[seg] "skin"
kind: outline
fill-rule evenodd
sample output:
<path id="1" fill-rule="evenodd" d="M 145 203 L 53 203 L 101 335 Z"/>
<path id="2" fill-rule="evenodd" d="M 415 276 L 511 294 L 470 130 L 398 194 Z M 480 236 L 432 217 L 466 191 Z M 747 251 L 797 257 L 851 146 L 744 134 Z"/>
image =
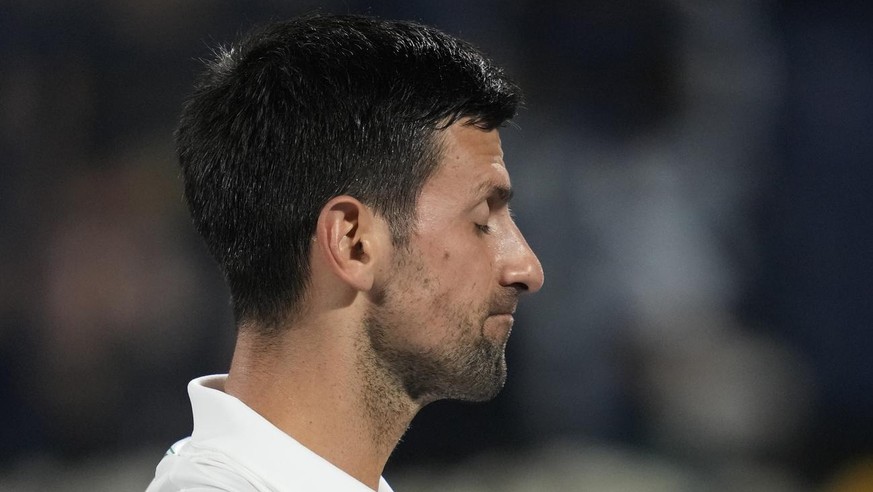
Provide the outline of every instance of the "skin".
<path id="1" fill-rule="evenodd" d="M 293 438 L 375 490 L 385 463 L 414 416 L 426 403 L 445 398 L 488 400 L 500 390 L 507 374 L 504 353 L 519 295 L 539 290 L 543 282 L 543 269 L 510 215 L 508 204 L 511 189 L 497 130 L 485 131 L 462 120 L 440 132 L 441 162 L 420 193 L 415 226 L 405 247 L 394 247 L 387 222 L 365 205 L 350 196 L 335 197 L 321 210 L 312 247 L 312 276 L 303 307 L 278 339 L 263 340 L 255 326 L 242 326 L 225 388 Z"/>

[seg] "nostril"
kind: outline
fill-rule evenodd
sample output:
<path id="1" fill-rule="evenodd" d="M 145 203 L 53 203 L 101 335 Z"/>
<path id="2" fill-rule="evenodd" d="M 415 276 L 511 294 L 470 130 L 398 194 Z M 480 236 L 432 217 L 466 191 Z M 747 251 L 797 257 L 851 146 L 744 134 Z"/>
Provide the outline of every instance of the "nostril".
<path id="1" fill-rule="evenodd" d="M 514 288 L 520 292 L 518 293 L 523 293 L 529 291 L 529 287 L 526 283 L 520 282 L 515 282 L 510 285 L 510 287 Z"/>

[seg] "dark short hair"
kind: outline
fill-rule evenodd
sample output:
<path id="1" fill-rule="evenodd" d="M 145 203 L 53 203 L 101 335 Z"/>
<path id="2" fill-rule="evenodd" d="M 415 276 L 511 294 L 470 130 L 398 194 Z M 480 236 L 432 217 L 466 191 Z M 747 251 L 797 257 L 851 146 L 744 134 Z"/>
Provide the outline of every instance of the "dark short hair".
<path id="1" fill-rule="evenodd" d="M 233 47 L 220 49 L 196 83 L 194 92 L 185 105 L 176 136 L 186 198 L 195 225 L 228 281 L 237 322 L 253 320 L 274 328 L 299 304 L 308 284 L 310 244 L 320 210 L 333 197 L 348 193 L 387 219 L 395 243 L 403 243 L 413 223 L 417 196 L 440 159 L 436 131 L 464 118 L 484 129 L 496 128 L 514 116 L 521 96 L 517 86 L 475 48 L 438 30 L 412 22 L 390 21 L 358 16 L 312 15 L 268 25 L 251 33 Z"/>

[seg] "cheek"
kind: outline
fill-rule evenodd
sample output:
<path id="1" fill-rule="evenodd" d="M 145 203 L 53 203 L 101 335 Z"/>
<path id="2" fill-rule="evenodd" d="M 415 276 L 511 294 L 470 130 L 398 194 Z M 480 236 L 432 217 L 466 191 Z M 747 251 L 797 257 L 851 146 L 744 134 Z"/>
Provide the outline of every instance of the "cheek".
<path id="1" fill-rule="evenodd" d="M 438 281 L 432 282 L 433 289 L 429 293 L 431 297 L 427 302 L 435 317 L 442 320 L 439 324 L 454 326 L 466 323 L 481 316 L 492 296 L 492 262 L 479 251 L 472 249 L 463 250 L 456 248 L 452 250 L 444 249 L 439 256 L 440 260 L 433 270 L 438 277 Z"/>
<path id="2" fill-rule="evenodd" d="M 494 255 L 492 250 L 482 239 L 478 243 L 451 250 L 446 249 L 443 255 L 443 269 L 457 290 L 473 292 L 484 289 L 489 289 L 493 275 Z"/>
<path id="3" fill-rule="evenodd" d="M 476 237 L 470 232 L 468 237 L 455 231 L 431 236 L 430 241 L 424 241 L 421 247 L 423 272 L 428 278 L 419 278 L 419 286 L 429 298 L 425 300 L 425 304 L 432 304 L 435 309 L 461 305 L 474 306 L 491 292 L 494 280 L 494 263 L 496 255 L 492 245 L 488 243 L 488 238 Z"/>

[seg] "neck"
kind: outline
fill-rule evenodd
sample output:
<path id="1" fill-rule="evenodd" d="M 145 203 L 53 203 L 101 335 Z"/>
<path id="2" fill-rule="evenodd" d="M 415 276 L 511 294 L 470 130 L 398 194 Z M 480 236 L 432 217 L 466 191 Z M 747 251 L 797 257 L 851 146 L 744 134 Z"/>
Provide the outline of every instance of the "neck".
<path id="1" fill-rule="evenodd" d="M 312 325 L 298 324 L 267 343 L 249 329 L 241 330 L 225 389 L 230 394 L 238 398 L 277 427 L 311 450 L 372 489 L 377 489 L 385 463 L 420 407 L 383 373 L 369 348 L 369 341 L 361 339 L 360 331 L 337 329 L 329 324 Z"/>

